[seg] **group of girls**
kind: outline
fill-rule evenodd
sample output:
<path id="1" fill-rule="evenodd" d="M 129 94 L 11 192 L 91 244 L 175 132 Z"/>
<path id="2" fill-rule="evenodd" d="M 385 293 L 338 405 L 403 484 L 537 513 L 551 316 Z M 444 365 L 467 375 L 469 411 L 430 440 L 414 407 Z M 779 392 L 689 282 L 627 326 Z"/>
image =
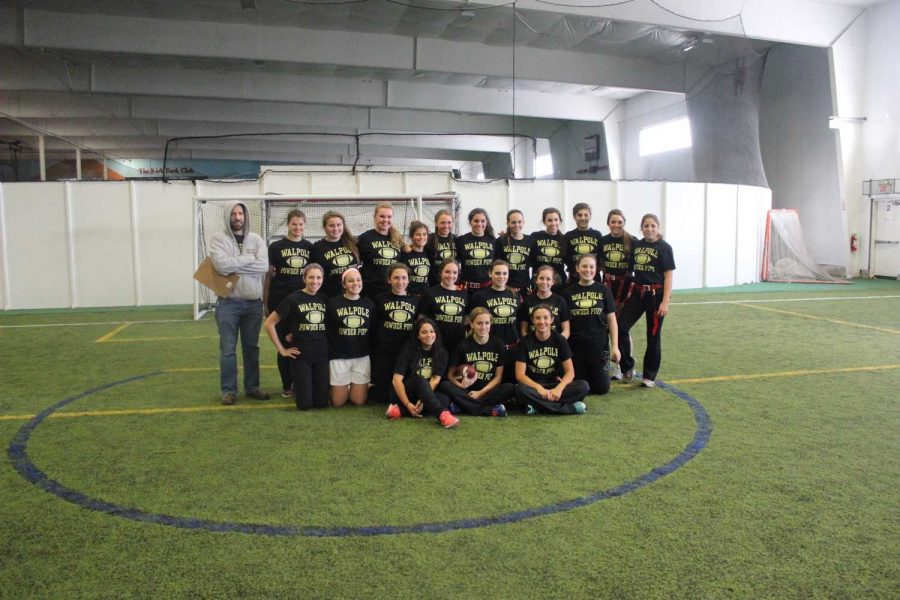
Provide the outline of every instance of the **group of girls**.
<path id="1" fill-rule="evenodd" d="M 641 315 L 646 315 L 648 344 L 643 367 L 643 385 L 653 387 L 661 356 L 659 336 L 671 293 L 674 264 L 671 248 L 659 234 L 657 217 L 646 214 L 641 223 L 642 240 L 627 234 L 622 211 L 612 210 L 608 216 L 609 235 L 590 228 L 591 210 L 587 204 L 577 204 L 573 212 L 577 227 L 564 235 L 560 230 L 561 213 L 553 208 L 543 211 L 544 231 L 525 235 L 522 211 L 509 211 L 505 232 L 496 238 L 486 211 L 477 208 L 468 214 L 470 232 L 455 237 L 449 210 L 436 213 L 434 233 L 422 222 L 412 222 L 406 242 L 393 224 L 393 209 L 389 203 L 375 208 L 374 227 L 355 239 L 339 212 L 326 212 L 322 224 L 325 237 L 313 244 L 303 239 L 305 218 L 299 210 L 288 214 L 288 236 L 270 246 L 270 272 L 265 284 L 266 330 L 276 347 L 284 397 L 293 396 L 299 409 L 361 404 L 368 400 L 388 404 L 387 417 L 432 415 L 446 428 L 458 424 L 457 413 L 504 416 L 513 405 L 531 414 L 539 412 L 574 414 L 585 412 L 584 396 L 610 391 L 609 361 L 620 364 L 625 382 L 635 377 L 629 330 Z"/>

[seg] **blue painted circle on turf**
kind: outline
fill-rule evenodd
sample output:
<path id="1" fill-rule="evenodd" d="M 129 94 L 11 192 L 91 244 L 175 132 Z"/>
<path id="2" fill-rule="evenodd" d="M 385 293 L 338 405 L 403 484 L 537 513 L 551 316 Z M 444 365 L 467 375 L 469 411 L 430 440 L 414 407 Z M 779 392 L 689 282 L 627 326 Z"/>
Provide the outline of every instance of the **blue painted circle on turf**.
<path id="1" fill-rule="evenodd" d="M 65 399 L 40 412 L 18 431 L 8 448 L 8 457 L 13 466 L 22 477 L 39 488 L 83 508 L 141 522 L 216 532 L 235 532 L 275 536 L 338 537 L 428 533 L 435 533 L 513 523 L 536 517 L 565 512 L 611 498 L 619 497 L 643 487 L 676 470 L 692 459 L 707 445 L 713 425 L 703 406 L 686 393 L 660 381 L 656 384 L 689 404 L 697 426 L 692 441 L 673 459 L 628 482 L 584 496 L 539 507 L 492 516 L 433 523 L 421 523 L 401 526 L 381 525 L 358 527 L 279 526 L 263 524 L 228 522 L 152 513 L 97 499 L 65 486 L 50 478 L 32 462 L 27 453 L 27 444 L 34 430 L 53 413 L 94 393 L 166 373 L 157 371 L 102 385 Z"/>

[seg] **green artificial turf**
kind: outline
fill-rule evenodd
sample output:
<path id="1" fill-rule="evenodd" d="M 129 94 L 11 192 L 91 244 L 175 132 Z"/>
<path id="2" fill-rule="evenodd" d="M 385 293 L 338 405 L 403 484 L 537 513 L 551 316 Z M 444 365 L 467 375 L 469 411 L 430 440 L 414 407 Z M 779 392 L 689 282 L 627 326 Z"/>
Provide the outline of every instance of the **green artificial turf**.
<path id="1" fill-rule="evenodd" d="M 663 332 L 663 364 L 659 377 L 700 402 L 713 422 L 708 446 L 681 468 L 635 491 L 573 510 L 490 527 L 433 533 L 320 538 L 209 532 L 138 522 L 76 506 L 30 484 L 5 460 L 0 476 L 0 598 L 281 598 L 298 597 L 483 598 L 895 598 L 900 596 L 900 440 L 900 284 L 881 281 L 862 285 L 676 293 Z M 154 375 L 93 393 L 65 407 L 33 430 L 27 454 L 52 480 L 92 498 L 152 513 L 217 521 L 303 527 L 406 525 L 475 519 L 546 506 L 622 485 L 668 462 L 692 442 L 696 425 L 689 405 L 669 391 L 614 384 L 609 396 L 589 398 L 587 415 L 568 417 L 463 418 L 457 430 L 443 430 L 431 419 L 388 422 L 376 405 L 299 413 L 278 396 L 266 403 L 242 398 L 233 410 L 219 406 L 216 327 L 209 318 L 193 323 L 188 308 L 0 312 L 0 439 L 5 450 L 30 415 L 84 391 L 135 376 Z M 262 339 L 263 386 L 272 393 L 280 388 L 270 343 Z M 633 330 L 639 365 L 644 345 L 642 323 Z"/>

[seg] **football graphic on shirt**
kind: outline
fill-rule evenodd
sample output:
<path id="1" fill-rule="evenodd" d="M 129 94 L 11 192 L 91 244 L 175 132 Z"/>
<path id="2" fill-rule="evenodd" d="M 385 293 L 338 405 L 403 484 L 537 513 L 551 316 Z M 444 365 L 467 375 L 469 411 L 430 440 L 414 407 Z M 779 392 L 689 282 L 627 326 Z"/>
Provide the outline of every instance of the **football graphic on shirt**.
<path id="1" fill-rule="evenodd" d="M 510 264 L 516 265 L 521 264 L 525 261 L 525 257 L 522 253 L 516 252 L 510 252 L 507 257 Z"/>
<path id="2" fill-rule="evenodd" d="M 651 257 L 647 254 L 637 254 L 634 259 L 637 264 L 639 264 L 644 265 L 649 263 L 651 259 Z"/>
<path id="3" fill-rule="evenodd" d="M 350 265 L 353 261 L 353 256 L 350 254 L 340 254 L 334 258 L 333 262 L 335 266 L 340 267 L 345 267 Z"/>
<path id="4" fill-rule="evenodd" d="M 405 310 L 397 309 L 390 312 L 389 315 L 391 320 L 397 323 L 404 323 L 410 321 L 412 317 L 411 313 Z"/>
<path id="5" fill-rule="evenodd" d="M 575 304 L 580 308 L 584 308 L 585 309 L 593 307 L 595 304 L 595 300 L 586 298 L 587 299 L 582 299 L 578 300 Z"/>
<path id="6" fill-rule="evenodd" d="M 447 315 L 454 316 L 459 314 L 463 309 L 459 304 L 453 303 L 446 303 L 441 305 L 441 312 Z"/>
<path id="7" fill-rule="evenodd" d="M 307 321 L 312 324 L 318 324 L 324 322 L 325 318 L 325 313 L 323 312 L 314 310 L 307 313 Z"/>
<path id="8" fill-rule="evenodd" d="M 624 260 L 625 256 L 623 252 L 616 250 L 617 251 L 610 251 L 607 255 L 608 260 L 614 262 L 620 262 Z"/>
<path id="9" fill-rule="evenodd" d="M 476 361 L 473 365 L 477 373 L 486 374 L 491 372 L 492 366 L 490 362 L 486 361 Z"/>
<path id="10" fill-rule="evenodd" d="M 580 243 L 575 246 L 575 253 L 578 255 L 591 253 L 594 251 L 594 247 L 592 245 L 585 243 Z"/>
<path id="11" fill-rule="evenodd" d="M 453 250 L 449 248 L 441 249 L 438 255 L 440 259 L 445 260 L 449 259 L 453 257 Z"/>
<path id="12" fill-rule="evenodd" d="M 430 267 L 427 265 L 418 265 L 413 270 L 414 274 L 419 277 L 426 277 L 429 275 Z"/>
<path id="13" fill-rule="evenodd" d="M 482 248 L 476 248 L 471 251 L 470 254 L 473 258 L 478 259 L 483 259 L 488 257 L 490 253 L 488 249 Z"/>
<path id="14" fill-rule="evenodd" d="M 382 258 L 389 259 L 395 259 L 399 254 L 398 250 L 390 246 L 386 246 L 378 249 L 378 253 Z"/>
<path id="15" fill-rule="evenodd" d="M 423 378 L 427 380 L 432 377 L 433 370 L 430 364 L 422 367 L 418 370 L 418 374 Z"/>
<path id="16" fill-rule="evenodd" d="M 548 369 L 552 367 L 554 363 L 553 358 L 549 356 L 541 356 L 537 358 L 534 364 L 539 369 L 544 370 Z"/>
<path id="17" fill-rule="evenodd" d="M 294 268 L 300 268 L 306 265 L 306 259 L 301 256 L 292 256 L 287 259 L 287 263 L 289 267 Z"/>
<path id="18" fill-rule="evenodd" d="M 493 313 L 499 317 L 508 317 L 512 316 L 515 312 L 515 307 L 505 304 L 495 307 Z"/>
<path id="19" fill-rule="evenodd" d="M 542 248 L 542 255 L 549 257 L 556 257 L 560 255 L 561 251 L 558 247 L 552 246 L 546 246 Z"/>
<path id="20" fill-rule="evenodd" d="M 358 328 L 363 324 L 364 320 L 361 316 L 357 315 L 351 315 L 343 318 L 343 323 L 345 327 L 353 329 Z"/>

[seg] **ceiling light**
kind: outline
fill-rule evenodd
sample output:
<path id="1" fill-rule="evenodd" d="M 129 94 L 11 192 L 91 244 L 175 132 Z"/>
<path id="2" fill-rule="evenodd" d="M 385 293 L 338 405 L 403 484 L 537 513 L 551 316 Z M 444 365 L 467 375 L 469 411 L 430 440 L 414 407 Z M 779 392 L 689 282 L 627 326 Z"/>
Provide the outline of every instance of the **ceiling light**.
<path id="1" fill-rule="evenodd" d="M 839 129 L 842 125 L 861 124 L 867 120 L 866 117 L 846 117 L 830 116 L 828 120 L 830 129 Z"/>

